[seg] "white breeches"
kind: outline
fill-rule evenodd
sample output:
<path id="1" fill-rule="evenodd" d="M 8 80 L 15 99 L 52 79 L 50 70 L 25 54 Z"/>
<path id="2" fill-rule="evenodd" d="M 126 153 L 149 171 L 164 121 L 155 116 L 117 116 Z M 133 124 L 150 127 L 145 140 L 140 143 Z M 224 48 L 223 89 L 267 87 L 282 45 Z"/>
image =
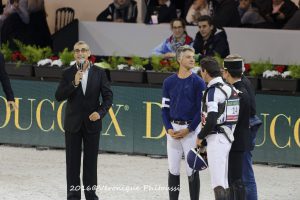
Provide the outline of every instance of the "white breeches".
<path id="1" fill-rule="evenodd" d="M 209 135 L 206 137 L 207 143 L 207 149 L 208 163 L 211 180 L 212 188 L 214 188 L 218 186 L 222 186 L 224 189 L 228 188 L 228 167 L 229 153 L 231 146 L 231 144 L 226 137 L 222 134 L 211 134 L 213 135 Z"/>
<path id="2" fill-rule="evenodd" d="M 184 153 L 185 162 L 187 175 L 190 176 L 192 175 L 192 169 L 188 166 L 186 158 L 187 158 L 187 155 L 191 148 L 195 148 L 196 146 L 196 141 L 197 135 L 200 131 L 200 126 L 198 126 L 196 130 L 192 132 L 191 131 L 188 135 L 181 139 L 176 139 L 172 138 L 168 133 L 167 136 L 167 144 L 168 164 L 170 173 L 174 175 L 179 175 L 180 173 L 180 165 L 183 153 Z M 173 129 L 175 131 L 177 131 L 181 129 L 187 128 L 188 125 L 180 125 L 172 123 Z"/>

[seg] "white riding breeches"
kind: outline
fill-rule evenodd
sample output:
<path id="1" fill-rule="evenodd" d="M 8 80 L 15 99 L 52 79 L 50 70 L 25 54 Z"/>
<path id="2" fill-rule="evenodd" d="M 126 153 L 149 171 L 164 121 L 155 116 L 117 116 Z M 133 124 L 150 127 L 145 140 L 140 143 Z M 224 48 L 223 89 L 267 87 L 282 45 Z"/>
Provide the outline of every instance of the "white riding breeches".
<path id="1" fill-rule="evenodd" d="M 184 153 L 185 162 L 187 175 L 190 176 L 192 175 L 192 169 L 188 166 L 187 159 L 187 155 L 191 148 L 195 148 L 196 146 L 196 141 L 197 135 L 200 131 L 200 126 L 198 126 L 195 131 L 189 133 L 188 135 L 181 139 L 176 139 L 172 138 L 169 134 L 165 134 L 167 135 L 167 144 L 168 164 L 170 173 L 174 175 L 180 175 L 180 165 L 183 153 Z M 172 124 L 174 132 L 182 129 L 187 128 L 188 125 L 180 125 L 173 123 Z"/>
<path id="2" fill-rule="evenodd" d="M 224 134 L 211 134 L 206 137 L 207 143 L 207 151 L 208 163 L 211 180 L 212 187 L 213 189 L 218 186 L 222 186 L 224 189 L 228 188 L 228 168 L 229 152 L 231 147 L 231 143 L 228 140 Z"/>

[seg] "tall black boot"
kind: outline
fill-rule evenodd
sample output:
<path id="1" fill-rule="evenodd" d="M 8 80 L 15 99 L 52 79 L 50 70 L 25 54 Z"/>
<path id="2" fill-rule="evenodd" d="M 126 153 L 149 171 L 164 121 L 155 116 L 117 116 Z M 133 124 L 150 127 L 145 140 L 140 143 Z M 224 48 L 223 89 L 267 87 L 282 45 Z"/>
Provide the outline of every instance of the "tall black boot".
<path id="1" fill-rule="evenodd" d="M 178 200 L 180 188 L 180 176 L 178 175 L 179 176 L 174 175 L 169 172 L 168 179 L 169 195 L 169 199 L 172 200 Z"/>
<path id="2" fill-rule="evenodd" d="M 226 191 L 222 186 L 218 186 L 214 188 L 215 200 L 227 200 L 227 196 Z"/>
<path id="3" fill-rule="evenodd" d="M 245 200 L 246 198 L 246 193 L 244 183 L 243 184 L 242 180 L 238 179 L 240 180 L 236 180 L 232 185 L 232 187 L 234 198 L 233 200 Z"/>
<path id="4" fill-rule="evenodd" d="M 190 175 L 188 179 L 189 181 L 189 186 L 190 200 L 199 200 L 200 186 L 199 172 L 197 170 L 191 177 Z"/>

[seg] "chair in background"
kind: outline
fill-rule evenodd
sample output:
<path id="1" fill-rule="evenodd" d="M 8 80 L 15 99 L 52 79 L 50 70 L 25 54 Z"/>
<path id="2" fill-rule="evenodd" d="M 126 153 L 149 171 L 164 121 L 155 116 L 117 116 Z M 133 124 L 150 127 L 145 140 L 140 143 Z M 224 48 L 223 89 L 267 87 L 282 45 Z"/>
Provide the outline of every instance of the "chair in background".
<path id="1" fill-rule="evenodd" d="M 74 20 L 75 12 L 73 8 L 67 7 L 63 7 L 56 10 L 55 25 L 55 32 L 56 32 Z"/>

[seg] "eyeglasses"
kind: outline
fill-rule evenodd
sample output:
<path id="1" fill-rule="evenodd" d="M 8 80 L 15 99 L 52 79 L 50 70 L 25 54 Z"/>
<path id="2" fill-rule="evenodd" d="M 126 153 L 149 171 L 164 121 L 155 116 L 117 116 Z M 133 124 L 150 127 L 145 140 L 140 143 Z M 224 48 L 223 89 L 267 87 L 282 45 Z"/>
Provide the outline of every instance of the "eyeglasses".
<path id="1" fill-rule="evenodd" d="M 173 26 L 172 29 L 182 29 L 184 27 L 182 26 Z"/>
<path id="2" fill-rule="evenodd" d="M 75 54 L 76 53 L 81 53 L 79 52 L 84 53 L 85 53 L 89 51 L 88 49 L 83 48 L 81 49 L 74 49 Z"/>

